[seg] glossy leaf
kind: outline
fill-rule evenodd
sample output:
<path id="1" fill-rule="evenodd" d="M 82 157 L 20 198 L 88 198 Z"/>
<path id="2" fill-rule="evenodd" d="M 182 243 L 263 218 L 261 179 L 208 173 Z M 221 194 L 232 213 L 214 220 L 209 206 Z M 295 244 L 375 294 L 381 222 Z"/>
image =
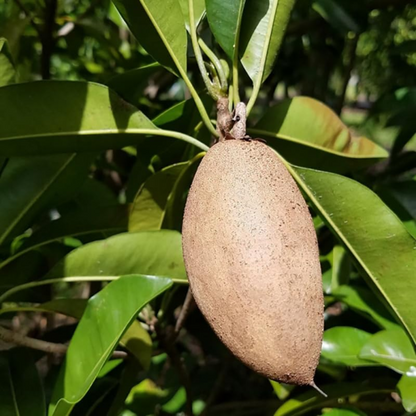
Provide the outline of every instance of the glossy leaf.
<path id="1" fill-rule="evenodd" d="M 159 230 L 162 226 L 166 211 L 167 202 L 177 180 L 181 173 L 189 163 L 185 162 L 173 165 L 163 169 L 150 177 L 143 185 L 136 196 L 132 205 L 129 220 L 129 231 Z"/>
<path id="2" fill-rule="evenodd" d="M 416 304 L 412 296 L 416 291 L 416 282 L 413 278 L 413 274 L 416 267 L 416 240 L 411 237 L 395 214 L 381 201 L 379 197 L 362 184 L 348 178 L 335 174 L 301 168 L 295 168 L 288 166 L 292 174 L 305 193 L 317 212 L 355 259 L 368 283 L 375 288 L 381 297 L 407 329 L 412 338 L 416 342 Z"/>
<path id="3" fill-rule="evenodd" d="M 381 331 L 373 335 L 366 343 L 361 350 L 360 355 L 361 358 L 376 362 L 388 367 L 400 373 L 406 373 L 412 369 L 416 369 L 416 354 L 413 346 L 410 340 L 406 334 L 402 329 L 398 328 L 397 329 L 393 329 Z"/>
<path id="4" fill-rule="evenodd" d="M 321 356 L 336 363 L 354 367 L 361 366 L 367 366 L 372 365 L 372 363 L 360 358 L 359 355 L 361 350 L 367 341 L 371 338 L 371 334 L 357 328 L 351 327 L 335 327 L 324 331 Z"/>
<path id="5" fill-rule="evenodd" d="M 71 276 L 116 276 L 128 274 L 137 274 L 163 276 L 178 279 L 187 279 L 182 258 L 181 236 L 178 232 L 166 230 L 156 231 L 130 233 L 123 233 L 101 241 L 96 241 L 85 245 L 71 252 L 48 273 L 47 278 Z"/>
<path id="6" fill-rule="evenodd" d="M 203 18 L 205 14 L 205 0 L 193 0 L 195 26 L 198 27 L 199 24 Z M 180 4 L 186 28 L 189 33 L 189 0 L 179 0 L 179 4 Z"/>
<path id="7" fill-rule="evenodd" d="M 147 370 L 150 366 L 152 349 L 152 341 L 147 331 L 142 326 L 139 321 L 134 320 L 122 337 L 120 341 L 120 344 L 130 351 L 131 354 L 136 357 L 143 369 Z M 82 317 L 88 304 L 86 299 L 54 299 L 54 300 L 44 303 L 33 309 L 35 310 L 55 312 L 70 316 L 80 320 Z"/>
<path id="8" fill-rule="evenodd" d="M 155 60 L 176 74 L 178 66 L 186 73 L 187 61 L 187 36 L 182 11 L 179 2 L 175 0 L 114 0 L 114 3 L 125 21 L 134 35 L 140 43 Z"/>
<path id="9" fill-rule="evenodd" d="M 81 400 L 88 391 L 103 365 L 109 358 L 124 333 L 141 309 L 150 301 L 168 288 L 173 283 L 168 279 L 164 278 L 148 277 L 130 275 L 121 278 L 109 284 L 100 292 L 89 300 L 86 310 L 75 332 L 70 344 L 54 391 L 49 409 L 49 416 L 59 416 L 68 415 L 75 403 Z M 115 309 L 118 313 L 114 313 Z"/>
<path id="10" fill-rule="evenodd" d="M 11 85 L 0 88 L 0 111 L 4 121 L 0 125 L 0 154 L 9 155 L 25 155 L 76 152 L 87 152 L 112 148 L 119 148 L 132 144 L 136 144 L 143 140 L 143 135 L 135 133 L 129 133 L 129 129 L 145 128 L 154 129 L 154 125 L 136 108 L 123 100 L 115 93 L 106 87 L 95 83 L 67 81 L 47 81 Z M 24 96 L 25 100 L 20 99 Z"/>
<path id="11" fill-rule="evenodd" d="M 313 9 L 316 11 L 326 20 L 337 30 L 343 35 L 349 34 L 347 33 L 351 31 L 351 32 L 360 33 L 361 31 L 360 26 L 348 12 L 348 11 L 343 8 L 341 4 L 335 0 L 315 0 L 312 4 Z"/>
<path id="12" fill-rule="evenodd" d="M 393 321 L 393 318 L 387 309 L 373 293 L 368 289 L 362 287 L 350 285 L 351 286 L 343 285 L 331 293 L 336 299 L 344 303 L 354 310 L 367 316 L 383 329 L 397 328 L 398 324 Z"/>
<path id="13" fill-rule="evenodd" d="M 76 193 L 83 181 L 87 179 L 88 169 L 95 155 L 87 154 L 78 155 L 74 154 L 67 154 L 50 157 L 18 157 L 10 159 L 2 175 L 0 183 L 0 198 L 2 206 L 0 213 L 0 243 L 9 240 L 29 228 L 38 215 L 55 206 L 67 200 Z"/>
<path id="14" fill-rule="evenodd" d="M 315 391 L 311 390 L 285 402 L 276 412 L 274 416 L 299 416 L 310 412 L 315 409 L 333 406 L 334 401 L 350 396 L 358 396 L 383 393 L 390 393 L 394 391 L 396 382 L 394 379 L 373 379 L 370 381 L 351 383 L 346 382 L 338 383 L 333 383 L 329 385 L 320 387 L 329 397 L 324 397 Z"/>
<path id="15" fill-rule="evenodd" d="M 240 30 L 241 20 L 244 8 L 245 0 L 231 0 L 227 1 L 215 0 L 206 0 L 206 8 L 207 18 L 212 32 L 215 38 L 231 60 L 233 60 L 235 49 L 238 34 Z"/>
<path id="16" fill-rule="evenodd" d="M 9 50 L 7 40 L 0 37 L 0 87 L 16 82 L 16 72 L 11 54 Z"/>
<path id="17" fill-rule="evenodd" d="M 241 27 L 240 48 L 241 63 L 252 80 L 254 84 L 262 84 L 271 73 L 279 51 L 295 0 L 271 0 L 265 1 L 247 0 L 245 5 Z"/>
<path id="18" fill-rule="evenodd" d="M 365 137 L 355 137 L 347 127 L 331 109 L 322 103 L 312 98 L 306 97 L 296 97 L 269 108 L 253 129 L 248 130 L 253 137 L 262 137 L 284 157 L 290 162 L 302 166 L 314 168 L 333 170 L 339 172 L 365 167 L 387 157 L 388 152 Z"/>
<path id="19" fill-rule="evenodd" d="M 124 99 L 133 104 L 137 105 L 139 100 L 144 94 L 144 89 L 149 83 L 149 78 L 161 70 L 162 67 L 159 64 L 155 63 L 127 71 L 121 74 L 119 74 L 111 78 L 106 84 L 120 95 Z"/>
<path id="20" fill-rule="evenodd" d="M 412 376 L 408 375 L 403 375 L 399 382 L 397 386 L 401 397 L 403 406 L 406 410 L 406 411 L 411 413 L 416 412 L 416 372 Z"/>
<path id="21" fill-rule="evenodd" d="M 43 388 L 35 363 L 35 361 L 30 351 L 23 349 L 14 349 L 6 351 L 1 351 L 0 356 L 0 412 L 2 416 L 44 416 L 46 412 Z"/>

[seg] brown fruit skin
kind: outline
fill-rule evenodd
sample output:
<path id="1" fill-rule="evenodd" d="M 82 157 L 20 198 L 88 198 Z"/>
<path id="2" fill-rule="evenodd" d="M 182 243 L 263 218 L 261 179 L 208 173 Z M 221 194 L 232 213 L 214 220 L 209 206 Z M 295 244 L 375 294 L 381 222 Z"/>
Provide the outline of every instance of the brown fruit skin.
<path id="1" fill-rule="evenodd" d="M 229 140 L 214 145 L 207 153 L 200 165 L 193 181 L 186 205 L 183 224 L 183 249 L 185 264 L 192 292 L 198 306 L 208 322 L 224 344 L 248 367 L 270 379 L 300 385 L 312 385 L 321 350 L 323 327 L 323 296 L 318 246 L 313 223 L 306 204 L 292 177 L 273 151 L 266 145 L 257 141 Z"/>

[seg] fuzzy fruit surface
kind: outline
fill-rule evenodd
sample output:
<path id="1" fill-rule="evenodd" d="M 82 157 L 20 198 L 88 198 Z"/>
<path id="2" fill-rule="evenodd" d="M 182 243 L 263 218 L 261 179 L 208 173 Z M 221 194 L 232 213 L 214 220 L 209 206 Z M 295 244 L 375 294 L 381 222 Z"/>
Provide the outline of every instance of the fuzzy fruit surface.
<path id="1" fill-rule="evenodd" d="M 209 150 L 201 163 L 193 181 L 186 205 L 183 226 L 183 248 L 185 264 L 193 295 L 201 311 L 222 342 L 244 363 L 255 371 L 273 380 L 300 385 L 311 385 L 319 359 L 323 332 L 323 297 L 318 246 L 315 232 L 308 208 L 294 180 L 273 151 L 266 145 L 257 141 L 229 140 L 216 144 Z"/>

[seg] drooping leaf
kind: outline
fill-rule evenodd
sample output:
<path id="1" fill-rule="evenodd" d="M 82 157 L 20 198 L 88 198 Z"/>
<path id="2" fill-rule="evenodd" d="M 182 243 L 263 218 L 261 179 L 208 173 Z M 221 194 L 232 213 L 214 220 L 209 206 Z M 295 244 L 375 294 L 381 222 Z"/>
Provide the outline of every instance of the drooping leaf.
<path id="1" fill-rule="evenodd" d="M 16 80 L 16 72 L 11 54 L 9 50 L 7 40 L 0 37 L 0 87 L 6 85 L 13 84 Z"/>
<path id="2" fill-rule="evenodd" d="M 347 383 L 349 382 L 333 383 L 327 386 L 319 386 L 329 397 L 324 397 L 318 393 L 311 390 L 285 402 L 276 412 L 274 416 L 299 416 L 308 413 L 315 409 L 319 409 L 333 405 L 334 400 L 338 400 L 350 396 L 359 396 L 372 394 L 389 393 L 395 390 L 395 379 L 373 379 L 370 381 Z"/>
<path id="3" fill-rule="evenodd" d="M 349 257 L 347 253 L 341 245 L 335 245 L 331 253 L 327 254 L 327 259 L 331 265 L 331 268 L 327 272 L 323 273 L 323 281 L 324 285 L 325 293 L 332 294 L 340 285 L 348 283 L 351 271 L 351 263 Z"/>
<path id="4" fill-rule="evenodd" d="M 0 243 L 4 243 L 29 228 L 38 215 L 55 206 L 67 200 L 76 193 L 83 181 L 87 179 L 88 169 L 95 155 L 89 153 L 80 155 L 72 154 L 37 157 L 18 157 L 10 159 L 2 175 L 0 183 L 0 198 L 1 202 L 0 221 Z"/>
<path id="5" fill-rule="evenodd" d="M 119 148 L 132 144 L 136 144 L 143 140 L 143 135 L 135 133 L 135 129 L 155 129 L 154 125 L 136 108 L 120 98 L 116 93 L 104 86 L 94 83 L 67 81 L 35 82 L 11 85 L 0 88 L 0 112 L 4 121 L 0 125 L 0 154 L 7 155 L 27 155 L 78 152 L 88 152 L 112 148 Z"/>
<path id="6" fill-rule="evenodd" d="M 389 156 L 388 152 L 365 137 L 355 137 L 347 127 L 331 109 L 322 103 L 312 98 L 306 97 L 297 97 L 285 100 L 281 103 L 268 109 L 265 114 L 253 129 L 248 130 L 253 137 L 259 136 L 266 139 L 270 145 L 276 149 L 288 161 L 297 165 L 313 168 L 325 169 L 340 172 L 348 170 L 359 169 L 372 164 Z"/>
<path id="7" fill-rule="evenodd" d="M 246 0 L 231 0 L 227 1 L 215 0 L 206 0 L 206 8 L 207 18 L 212 32 L 215 38 L 231 60 L 233 60 L 235 49 L 235 45 L 238 45 L 237 39 L 240 29 L 244 6 Z"/>
<path id="8" fill-rule="evenodd" d="M 416 268 L 416 240 L 412 238 L 395 214 L 381 201 L 379 197 L 362 184 L 348 178 L 335 174 L 302 168 L 294 168 L 288 165 L 290 171 L 316 210 L 324 221 L 352 255 L 368 282 L 391 309 L 395 316 L 402 322 L 414 341 L 416 341 L 416 305 L 413 298 L 413 294 L 416 290 L 416 282 L 413 278 L 413 272 Z"/>
<path id="9" fill-rule="evenodd" d="M 403 330 L 399 328 L 396 329 L 384 330 L 373 335 L 365 344 L 361 350 L 360 355 L 361 358 L 379 363 L 392 369 L 400 373 L 405 373 L 409 371 L 411 367 L 416 368 L 416 354 L 413 346 L 409 338 Z"/>
<path id="10" fill-rule="evenodd" d="M 324 333 L 321 356 L 333 362 L 344 365 L 353 367 L 362 366 L 371 366 L 372 363 L 359 357 L 360 352 L 366 342 L 373 336 L 369 333 L 354 327 L 335 327 L 327 330 Z"/>
<path id="11" fill-rule="evenodd" d="M 272 70 L 279 51 L 295 0 L 272 0 L 266 1 L 246 0 L 241 27 L 240 48 L 241 63 L 252 80 L 254 85 L 263 83 L 270 74 Z"/>
<path id="12" fill-rule="evenodd" d="M 361 33 L 360 25 L 354 20 L 353 16 L 340 4 L 335 0 L 315 0 L 312 4 L 313 9 L 316 11 L 337 30 L 343 35 L 345 35 L 349 32 Z"/>
<path id="13" fill-rule="evenodd" d="M 116 276 L 128 274 L 137 274 L 163 276 L 182 280 L 186 278 L 182 255 L 181 236 L 177 231 L 162 230 L 132 233 L 123 233 L 101 241 L 96 241 L 85 245 L 71 252 L 50 271 L 46 277 L 50 278 L 70 276 Z"/>
<path id="14" fill-rule="evenodd" d="M 126 330 L 135 318 L 141 308 L 161 293 L 170 287 L 172 283 L 169 279 L 131 275 L 122 277 L 106 286 L 103 290 L 89 300 L 87 307 L 70 343 L 60 374 L 53 393 L 49 411 L 50 416 L 65 416 L 69 414 L 74 404 L 80 401 L 88 391 L 103 365 L 108 359 Z"/>
<path id="15" fill-rule="evenodd" d="M 398 325 L 393 320 L 392 316 L 386 308 L 374 294 L 368 289 L 362 287 L 350 285 L 342 285 L 332 292 L 332 295 L 338 300 L 344 303 L 354 310 L 367 316 L 382 328 L 387 329 L 397 328 Z"/>
<path id="16" fill-rule="evenodd" d="M 129 231 L 159 230 L 162 226 L 165 215 L 168 198 L 171 193 L 176 182 L 182 171 L 188 166 L 189 162 L 184 162 L 173 165 L 163 169 L 150 177 L 143 185 L 136 196 L 131 208 L 129 220 Z"/>
<path id="17" fill-rule="evenodd" d="M 205 14 L 205 0 L 193 0 L 194 16 L 195 25 L 197 28 L 199 24 L 203 18 Z M 189 33 L 189 0 L 179 0 L 179 4 L 180 4 L 186 28 Z"/>
<path id="18" fill-rule="evenodd" d="M 180 4 L 177 0 L 114 0 L 114 3 L 125 21 L 134 35 L 140 43 L 154 59 L 174 73 L 186 72 L 187 62 L 187 37 L 184 20 Z"/>
<path id="19" fill-rule="evenodd" d="M 46 410 L 45 400 L 43 388 L 35 363 L 34 359 L 30 351 L 22 349 L 11 349 L 13 350 L 3 351 L 0 354 L 0 412 L 2 416 L 45 416 Z"/>
<path id="20" fill-rule="evenodd" d="M 413 375 L 403 375 L 399 382 L 397 386 L 401 397 L 403 406 L 406 410 L 406 411 L 411 413 L 416 412 L 416 372 L 414 372 Z"/>
<path id="21" fill-rule="evenodd" d="M 152 341 L 147 331 L 142 326 L 139 321 L 134 320 L 122 337 L 120 341 L 120 344 L 130 351 L 130 352 L 138 361 L 143 369 L 148 370 L 151 361 Z M 79 320 L 82 318 L 88 303 L 87 299 L 66 299 L 57 299 L 44 303 L 33 309 L 34 310 L 59 313 L 73 317 Z"/>
<path id="22" fill-rule="evenodd" d="M 123 99 L 137 106 L 139 98 L 143 96 L 145 87 L 149 84 L 149 78 L 161 70 L 161 66 L 156 63 L 127 71 L 111 78 L 106 84 L 120 95 Z"/>

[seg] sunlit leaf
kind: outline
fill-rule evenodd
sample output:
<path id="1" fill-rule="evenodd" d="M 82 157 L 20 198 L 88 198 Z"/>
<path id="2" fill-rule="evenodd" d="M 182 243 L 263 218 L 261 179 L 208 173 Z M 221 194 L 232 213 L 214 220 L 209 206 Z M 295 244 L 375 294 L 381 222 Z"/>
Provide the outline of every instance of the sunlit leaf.
<path id="1" fill-rule="evenodd" d="M 71 276 L 116 276 L 128 274 L 137 274 L 163 276 L 184 280 L 186 276 L 182 255 L 181 236 L 177 231 L 162 230 L 156 231 L 129 233 L 122 233 L 104 240 L 92 242 L 72 251 L 48 273 L 47 278 Z"/>
<path id="2" fill-rule="evenodd" d="M 416 305 L 413 295 L 416 291 L 416 282 L 413 277 L 416 266 L 416 240 L 412 238 L 395 214 L 382 202 L 378 196 L 365 186 L 353 180 L 336 174 L 301 168 L 295 168 L 288 166 L 292 174 L 317 212 L 354 258 L 367 281 L 379 294 L 386 304 L 407 329 L 412 338 L 416 341 Z"/>
<path id="3" fill-rule="evenodd" d="M 88 391 L 103 365 L 109 358 L 122 336 L 142 307 L 169 287 L 172 283 L 170 279 L 129 275 L 121 278 L 109 284 L 100 292 L 88 301 L 88 305 L 71 341 L 54 391 L 49 409 L 49 416 L 68 416 L 75 403 L 81 400 Z"/>
<path id="4" fill-rule="evenodd" d="M 401 397 L 403 406 L 406 410 L 406 411 L 411 413 L 416 412 L 416 373 L 415 369 L 411 375 L 403 375 L 399 382 L 397 386 Z"/>
<path id="5" fill-rule="evenodd" d="M 245 5 L 241 27 L 240 48 L 241 63 L 252 80 L 254 84 L 261 84 L 270 75 L 277 57 L 278 52 L 282 43 L 285 31 L 295 0 L 275 0 L 265 1 L 247 0 Z"/>
<path id="6" fill-rule="evenodd" d="M 179 67 L 186 73 L 187 61 L 187 37 L 182 10 L 177 0 L 113 0 L 116 6 L 132 32 L 140 43 L 154 59 L 172 71 L 176 73 Z"/>
<path id="7" fill-rule="evenodd" d="M 388 152 L 365 137 L 355 137 L 347 127 L 331 109 L 322 103 L 312 98 L 306 97 L 296 97 L 269 108 L 254 129 L 249 129 L 250 134 L 254 137 L 262 137 L 284 157 L 290 162 L 302 166 L 330 170 L 338 172 L 362 168 L 388 157 Z"/>

